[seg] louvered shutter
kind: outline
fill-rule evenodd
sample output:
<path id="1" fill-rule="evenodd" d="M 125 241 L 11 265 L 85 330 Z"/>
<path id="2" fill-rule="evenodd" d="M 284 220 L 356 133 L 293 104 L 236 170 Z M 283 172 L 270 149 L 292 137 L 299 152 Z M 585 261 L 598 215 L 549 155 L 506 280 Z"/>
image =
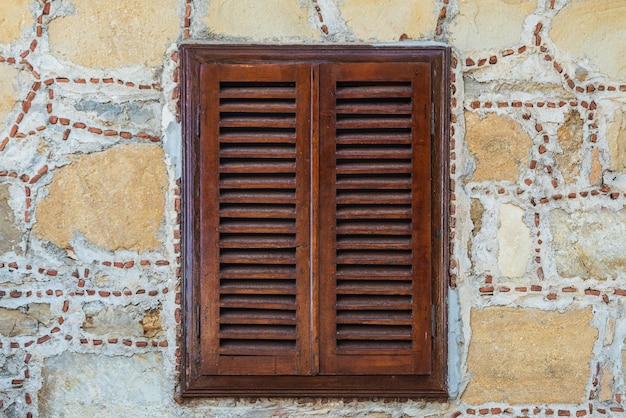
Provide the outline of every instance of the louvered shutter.
<path id="1" fill-rule="evenodd" d="M 309 163 L 310 65 L 248 65 L 213 64 L 202 66 L 202 133 L 200 149 L 202 158 L 201 221 L 203 231 L 200 251 L 202 255 L 200 330 L 203 375 L 294 375 L 310 373 L 309 310 L 310 303 L 309 210 L 310 172 Z"/>
<path id="2" fill-rule="evenodd" d="M 320 308 L 320 374 L 355 374 L 402 375 L 428 374 L 431 370 L 431 181 L 431 105 L 430 66 L 426 63 L 394 63 L 348 64 L 335 63 L 322 65 L 320 69 L 320 193 Z"/>
<path id="3" fill-rule="evenodd" d="M 184 136 L 182 234 L 183 254 L 183 350 L 181 378 L 183 396 L 272 396 L 446 397 L 446 319 L 445 300 L 449 241 L 447 219 L 448 174 L 447 157 L 449 51 L 443 47 L 312 45 L 306 46 L 182 45 L 182 115 Z"/>

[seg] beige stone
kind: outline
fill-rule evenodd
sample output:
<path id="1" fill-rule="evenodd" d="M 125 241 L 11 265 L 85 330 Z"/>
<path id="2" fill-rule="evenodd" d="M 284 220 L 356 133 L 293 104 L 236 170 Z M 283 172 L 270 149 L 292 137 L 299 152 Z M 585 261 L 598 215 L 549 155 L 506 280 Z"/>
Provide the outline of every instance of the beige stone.
<path id="1" fill-rule="evenodd" d="M 566 184 L 575 183 L 579 174 L 581 161 L 582 161 L 581 149 L 583 142 L 583 122 L 578 111 L 574 110 L 567 115 L 563 124 L 558 130 L 558 140 L 563 152 L 555 155 L 556 162 Z"/>
<path id="2" fill-rule="evenodd" d="M 143 334 L 145 337 L 152 338 L 156 337 L 161 334 L 162 330 L 162 324 L 161 309 L 159 308 L 157 309 L 153 309 L 146 312 L 140 323 L 143 328 Z"/>
<path id="3" fill-rule="evenodd" d="M 619 274 L 626 274 L 626 254 L 623 249 L 626 241 L 626 210 L 621 210 L 616 212 L 605 209 L 601 209 L 596 211 L 568 213 L 563 210 L 553 210 L 550 214 L 551 231 L 553 236 L 552 248 L 554 253 L 558 273 L 564 277 L 580 276 L 584 279 L 604 279 L 614 277 Z"/>
<path id="4" fill-rule="evenodd" d="M 530 233 L 530 228 L 523 222 L 524 211 L 520 208 L 511 204 L 500 204 L 499 208 L 500 220 L 497 235 L 499 245 L 498 264 L 501 275 L 508 277 L 523 277 L 526 271 L 528 260 L 531 254 L 532 240 Z"/>
<path id="5" fill-rule="evenodd" d="M 602 165 L 599 156 L 599 152 L 597 148 L 591 148 L 591 166 L 589 176 L 589 183 L 592 185 L 599 186 L 602 182 Z"/>
<path id="6" fill-rule="evenodd" d="M 587 59 L 601 72 L 612 78 L 623 80 L 626 76 L 626 56 L 623 52 L 623 46 L 626 41 L 626 31 L 623 24 L 626 20 L 626 8 L 623 0 L 573 0 L 555 16 L 549 35 L 560 51 L 578 60 Z"/>
<path id="7" fill-rule="evenodd" d="M 40 202 L 36 212 L 35 234 L 39 237 L 53 242 L 62 248 L 66 247 L 76 232 L 80 232 L 90 241 L 105 249 L 145 251 L 153 250 L 160 246 L 157 235 L 164 212 L 167 175 L 163 159 L 164 153 L 160 147 L 149 145 L 120 145 L 106 151 L 77 157 L 67 166 L 58 168 L 49 187 L 49 196 Z"/>
<path id="8" fill-rule="evenodd" d="M 6 0 L 2 2 L 2 11 L 0 14 L 0 43 L 10 43 L 18 39 L 21 33 L 29 23 L 33 23 L 33 19 L 29 9 L 32 0 Z"/>
<path id="9" fill-rule="evenodd" d="M 318 30 L 308 23 L 309 7 L 300 5 L 298 1 L 290 0 L 240 0 L 236 1 L 228 0 L 212 0 L 209 4 L 207 16 L 202 19 L 212 33 L 226 36 L 243 37 L 256 40 L 319 39 Z"/>
<path id="10" fill-rule="evenodd" d="M 489 114 L 482 121 L 476 113 L 466 112 L 465 116 L 466 124 L 466 139 L 470 153 L 476 162 L 476 169 L 473 175 L 473 180 L 478 181 L 490 180 L 515 182 L 518 178 L 520 166 L 528 163 L 528 152 L 532 144 L 531 138 L 521 125 L 509 117 L 503 115 Z"/>
<path id="11" fill-rule="evenodd" d="M 598 399 L 602 402 L 612 401 L 613 397 L 613 392 L 611 386 L 613 382 L 614 377 L 610 367 L 605 364 L 602 368 L 602 374 L 600 382 L 600 386 L 598 395 Z M 622 355 L 624 356 L 624 352 Z"/>
<path id="12" fill-rule="evenodd" d="M 536 0 L 459 0 L 459 12 L 450 27 L 450 40 L 452 45 L 464 51 L 479 50 L 498 48 L 512 48 L 521 45 L 521 33 L 524 20 L 537 6 Z"/>
<path id="13" fill-rule="evenodd" d="M 436 0 L 342 0 L 337 2 L 342 16 L 348 26 L 356 37 L 361 40 L 398 41 L 403 33 L 412 39 L 431 39 L 436 28 L 438 15 L 437 4 Z"/>
<path id="14" fill-rule="evenodd" d="M 470 317 L 472 333 L 468 357 L 468 370 L 471 376 L 469 384 L 462 396 L 462 401 L 472 404 L 480 404 L 488 402 L 504 402 L 509 404 L 582 403 L 587 399 L 586 387 L 589 379 L 593 345 L 599 332 L 589 324 L 593 316 L 591 308 L 563 312 L 503 307 L 490 307 L 481 310 L 473 309 Z"/>
<path id="15" fill-rule="evenodd" d="M 484 209 L 479 199 L 472 198 L 470 206 L 470 215 L 473 225 L 472 232 L 474 236 L 479 233 L 482 227 L 482 218 L 484 211 Z"/>
<path id="16" fill-rule="evenodd" d="M 49 304 L 33 303 L 21 309 L 10 309 L 0 308 L 0 334 L 6 337 L 12 337 L 24 335 L 35 335 L 38 333 L 40 326 L 50 325 L 52 320 Z"/>
<path id="17" fill-rule="evenodd" d="M 612 122 L 609 123 L 606 135 L 609 144 L 610 162 L 610 170 L 615 171 L 622 172 L 626 171 L 626 113 L 622 110 L 618 110 L 614 113 Z"/>
<path id="18" fill-rule="evenodd" d="M 15 222 L 15 218 L 13 210 L 8 203 L 10 196 L 9 185 L 5 184 L 0 185 L 0 253 L 12 251 L 19 253 L 21 253 L 19 246 L 18 246 L 21 240 L 21 232 Z"/>
<path id="19" fill-rule="evenodd" d="M 5 119 L 9 111 L 15 107 L 17 91 L 16 93 L 17 79 L 19 72 L 16 68 L 4 63 L 0 63 L 0 130 L 6 126 L 6 122 Z"/>
<path id="20" fill-rule="evenodd" d="M 77 64 L 89 67 L 117 67 L 137 64 L 157 67 L 161 62 L 165 51 L 176 39 L 180 30 L 179 2 L 175 0 L 112 0 L 104 1 L 82 0 L 72 0 L 76 14 L 52 20 L 48 28 L 51 52 L 58 58 L 72 61 Z"/>

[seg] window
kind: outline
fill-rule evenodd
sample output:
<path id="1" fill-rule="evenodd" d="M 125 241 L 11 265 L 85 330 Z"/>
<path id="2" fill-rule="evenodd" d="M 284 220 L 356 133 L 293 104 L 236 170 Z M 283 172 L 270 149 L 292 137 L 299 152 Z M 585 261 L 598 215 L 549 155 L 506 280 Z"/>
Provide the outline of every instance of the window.
<path id="1" fill-rule="evenodd" d="M 182 46 L 182 109 L 184 140 L 183 209 L 183 367 L 181 375 L 184 396 L 324 396 L 445 397 L 446 351 L 447 181 L 448 50 L 442 47 L 356 46 L 256 46 L 186 45 Z"/>

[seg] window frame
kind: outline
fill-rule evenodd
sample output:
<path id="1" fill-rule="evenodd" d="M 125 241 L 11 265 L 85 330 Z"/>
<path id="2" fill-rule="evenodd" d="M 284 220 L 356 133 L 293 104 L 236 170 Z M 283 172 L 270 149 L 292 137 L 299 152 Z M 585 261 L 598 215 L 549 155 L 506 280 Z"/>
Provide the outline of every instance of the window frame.
<path id="1" fill-rule="evenodd" d="M 185 44 L 180 47 L 181 63 L 180 106 L 183 131 L 182 208 L 182 233 L 181 368 L 180 373 L 182 397 L 212 396 L 279 396 L 382 397 L 447 398 L 447 308 L 446 299 L 449 259 L 449 162 L 449 76 L 450 50 L 444 46 L 386 45 L 382 46 L 360 45 L 264 45 Z M 200 178 L 199 147 L 200 125 L 200 76 L 202 65 L 212 63 L 272 64 L 285 62 L 316 65 L 326 63 L 409 62 L 427 62 L 431 64 L 432 102 L 431 186 L 433 191 L 431 203 L 433 223 L 431 238 L 432 276 L 433 327 L 431 373 L 427 375 L 394 376 L 390 375 L 300 376 L 210 376 L 202 374 L 199 345 L 199 302 L 200 225 L 195 220 L 199 212 Z"/>

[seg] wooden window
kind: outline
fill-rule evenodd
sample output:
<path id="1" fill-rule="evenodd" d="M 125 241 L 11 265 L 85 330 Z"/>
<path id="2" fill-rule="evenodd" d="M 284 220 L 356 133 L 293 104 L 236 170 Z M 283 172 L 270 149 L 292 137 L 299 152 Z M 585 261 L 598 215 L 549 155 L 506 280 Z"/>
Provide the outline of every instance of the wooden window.
<path id="1" fill-rule="evenodd" d="M 184 140 L 183 197 L 183 368 L 181 372 L 183 396 L 321 396 L 446 397 L 446 355 L 447 177 L 448 51 L 444 48 L 345 46 L 256 47 L 252 46 L 188 45 L 182 46 L 182 109 Z"/>

